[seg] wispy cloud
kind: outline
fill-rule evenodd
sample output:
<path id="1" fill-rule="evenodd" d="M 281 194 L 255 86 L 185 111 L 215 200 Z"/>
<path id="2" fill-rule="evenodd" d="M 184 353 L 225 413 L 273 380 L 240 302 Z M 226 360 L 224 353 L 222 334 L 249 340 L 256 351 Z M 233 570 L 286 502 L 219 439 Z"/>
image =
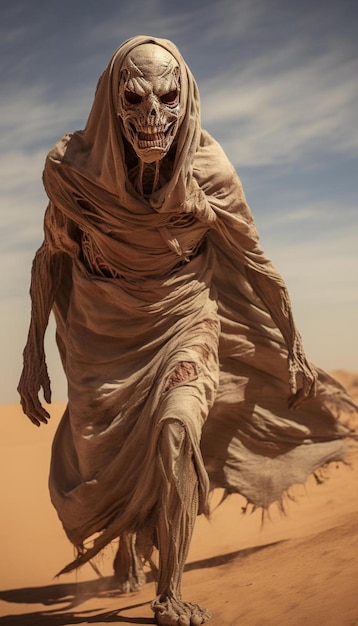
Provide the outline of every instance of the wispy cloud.
<path id="1" fill-rule="evenodd" d="M 312 231 L 317 237 L 325 236 L 326 231 L 335 233 L 347 230 L 352 232 L 354 236 L 358 239 L 358 208 L 357 204 L 350 204 L 343 201 L 338 205 L 327 197 L 323 200 L 314 202 L 310 201 L 302 201 L 295 197 L 291 200 L 288 210 L 281 207 L 271 209 L 268 220 L 266 215 L 264 218 L 266 230 L 273 234 L 283 231 L 287 232 L 289 228 L 305 228 Z M 297 235 L 297 230 L 293 230 L 294 236 Z"/>
<path id="2" fill-rule="evenodd" d="M 73 87 L 65 94 L 49 95 L 48 90 L 43 85 L 34 83 L 30 88 L 20 84 L 8 85 L 0 104 L 0 150 L 2 154 L 18 150 L 25 151 L 34 151 L 40 145 L 46 145 L 69 130 L 74 130 L 79 122 L 83 126 L 89 109 L 95 86 L 78 91 Z"/>
<path id="3" fill-rule="evenodd" d="M 225 138 L 225 146 L 233 160 L 242 165 L 255 166 L 294 162 L 309 158 L 316 158 L 322 153 L 339 153 L 358 154 L 358 123 L 357 112 L 358 84 L 354 77 L 356 60 L 344 57 L 339 51 L 325 51 L 313 57 L 307 58 L 300 42 L 292 42 L 283 49 L 268 55 L 259 56 L 244 69 L 236 72 L 233 66 L 220 78 L 206 80 L 201 86 L 203 105 L 203 121 L 215 134 Z"/>

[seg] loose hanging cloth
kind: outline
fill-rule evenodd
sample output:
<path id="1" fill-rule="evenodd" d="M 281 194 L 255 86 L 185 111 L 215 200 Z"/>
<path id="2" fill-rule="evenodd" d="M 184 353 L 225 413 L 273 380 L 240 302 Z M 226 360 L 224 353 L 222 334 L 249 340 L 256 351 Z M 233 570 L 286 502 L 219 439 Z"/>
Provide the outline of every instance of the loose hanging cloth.
<path id="1" fill-rule="evenodd" d="M 313 471 L 331 461 L 344 460 L 347 438 L 355 434 L 337 419 L 341 411 L 355 411 L 355 406 L 339 383 L 320 370 L 317 395 L 293 411 L 286 405 L 295 378 L 309 369 L 292 316 L 285 282 L 262 252 L 256 228 L 236 172 L 217 142 L 200 125 L 199 97 L 195 81 L 175 45 L 165 40 L 141 36 L 129 40 L 117 50 L 99 82 L 86 129 L 67 135 L 48 153 L 43 180 L 50 201 L 45 220 L 44 255 L 58 255 L 62 260 L 62 277 L 54 305 L 58 344 L 68 383 L 68 405 L 54 440 L 50 476 L 50 494 L 69 539 L 83 552 L 73 566 L 86 562 L 115 537 L 126 531 L 141 531 L 152 524 L 158 500 L 157 442 L 164 419 L 181 419 L 191 440 L 200 484 L 201 513 L 207 511 L 208 489 L 218 487 L 244 495 L 253 505 L 266 508 L 295 483 L 303 483 Z M 125 158 L 125 144 L 116 112 L 120 69 L 126 54 L 141 43 L 154 43 L 167 49 L 178 61 L 181 74 L 181 119 L 170 180 L 147 199 L 139 196 L 129 181 Z M 178 363 L 191 364 L 191 378 L 172 387 L 166 386 Z M 92 548 L 84 550 L 84 541 L 98 532 Z"/>

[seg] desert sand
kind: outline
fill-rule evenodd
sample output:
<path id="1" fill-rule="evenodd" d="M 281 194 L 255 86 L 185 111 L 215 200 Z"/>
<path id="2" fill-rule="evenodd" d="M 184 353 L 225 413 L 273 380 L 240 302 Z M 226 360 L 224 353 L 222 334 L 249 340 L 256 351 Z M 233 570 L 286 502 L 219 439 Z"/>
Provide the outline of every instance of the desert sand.
<path id="1" fill-rule="evenodd" d="M 198 518 L 184 579 L 184 598 L 208 606 L 213 614 L 211 626 L 354 626 L 358 624 L 358 464 L 353 458 L 352 464 L 331 467 L 323 484 L 318 485 L 312 477 L 305 486 L 295 486 L 292 491 L 293 500 L 287 500 L 285 515 L 274 506 L 263 523 L 260 511 L 242 513 L 245 502 L 240 496 L 232 496 L 213 512 L 211 520 Z M 73 550 L 66 538 L 48 497 L 47 482 L 51 442 L 64 406 L 52 405 L 50 424 L 37 429 L 25 418 L 18 406 L 2 406 L 0 414 L 1 516 L 0 624 L 19 626 L 65 626 L 75 624 L 153 624 L 150 603 L 156 592 L 148 571 L 148 582 L 140 593 L 119 596 L 111 583 L 111 565 L 116 547 L 112 545 L 96 563 L 101 573 L 99 578 L 89 564 L 76 573 L 56 578 L 56 573 L 73 558 Z M 351 391 L 353 397 L 358 401 L 358 375 L 340 371 L 335 374 Z M 215 494 L 214 505 L 221 495 Z"/>

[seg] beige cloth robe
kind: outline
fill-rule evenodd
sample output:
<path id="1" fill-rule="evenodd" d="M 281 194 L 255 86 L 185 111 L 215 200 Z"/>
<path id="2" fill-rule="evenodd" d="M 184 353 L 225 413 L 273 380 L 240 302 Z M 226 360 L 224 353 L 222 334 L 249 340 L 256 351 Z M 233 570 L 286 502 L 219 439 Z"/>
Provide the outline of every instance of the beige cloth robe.
<path id="1" fill-rule="evenodd" d="M 286 406 L 296 377 L 308 367 L 293 320 L 285 284 L 259 247 L 258 236 L 237 175 L 217 142 L 200 127 L 199 98 L 195 81 L 175 46 L 167 41 L 138 36 L 120 46 L 100 79 L 86 129 L 64 137 L 49 153 L 44 172 L 44 183 L 50 202 L 45 221 L 44 269 L 49 257 L 56 259 L 56 280 L 61 276 L 54 303 L 58 343 L 68 382 L 68 406 L 54 439 L 50 479 L 50 495 L 69 538 L 82 552 L 71 568 L 85 562 L 123 531 L 137 531 L 153 525 L 163 483 L 158 466 L 158 438 L 164 419 L 181 419 L 191 440 L 200 486 L 200 512 L 207 511 L 208 489 L 218 487 L 243 494 L 254 505 L 266 508 L 295 483 L 303 483 L 311 473 L 330 461 L 343 459 L 349 430 L 336 419 L 341 410 L 354 408 L 344 389 L 324 372 L 320 372 L 317 396 L 293 411 Z M 182 118 L 174 149 L 168 159 L 172 170 L 170 179 L 146 201 L 136 193 L 127 176 L 126 148 L 117 111 L 119 73 L 124 58 L 133 47 L 150 40 L 170 51 L 180 64 Z M 168 389 L 166 385 L 178 362 L 192 364 L 190 380 Z M 98 533 L 92 546 L 83 546 L 94 533 Z M 43 269 L 41 284 L 51 278 Z"/>

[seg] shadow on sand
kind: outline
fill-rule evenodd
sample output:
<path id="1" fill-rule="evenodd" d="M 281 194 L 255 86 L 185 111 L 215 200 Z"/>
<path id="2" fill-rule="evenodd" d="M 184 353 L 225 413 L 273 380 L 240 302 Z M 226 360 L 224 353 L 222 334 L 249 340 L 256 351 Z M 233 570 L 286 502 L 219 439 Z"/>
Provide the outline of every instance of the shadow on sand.
<path id="1" fill-rule="evenodd" d="M 7 626 L 68 626 L 76 624 L 107 623 L 140 624 L 153 624 L 153 619 L 145 617 L 130 617 L 121 615 L 121 613 L 143 606 L 147 606 L 148 602 L 130 603 L 115 610 L 103 611 L 99 608 L 86 610 L 82 610 L 78 607 L 85 602 L 92 599 L 98 599 L 121 598 L 121 605 L 125 599 L 130 600 L 134 595 L 124 596 L 117 591 L 113 577 L 103 577 L 91 581 L 72 583 L 61 583 L 38 587 L 30 587 L 0 591 L 0 600 L 13 604 L 40 604 L 46 607 L 57 605 L 55 609 L 42 610 L 14 615 L 8 614 L 0 618 L 0 625 Z M 267 548 L 283 543 L 283 540 L 267 544 L 233 552 L 189 563 L 184 567 L 186 572 L 196 570 L 222 566 L 243 558 Z M 153 582 L 152 574 L 147 574 L 147 583 Z"/>

